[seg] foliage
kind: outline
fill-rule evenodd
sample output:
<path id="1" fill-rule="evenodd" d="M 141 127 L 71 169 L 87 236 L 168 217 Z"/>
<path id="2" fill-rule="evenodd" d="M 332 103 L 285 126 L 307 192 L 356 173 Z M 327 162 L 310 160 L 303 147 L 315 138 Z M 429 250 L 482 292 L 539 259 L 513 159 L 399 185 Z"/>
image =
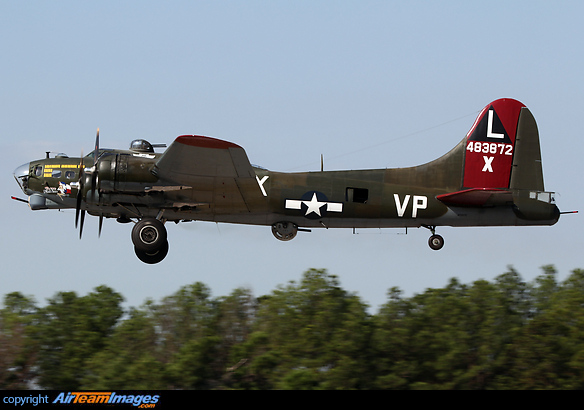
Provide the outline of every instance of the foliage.
<path id="1" fill-rule="evenodd" d="M 53 298 L 49 300 L 47 306 L 38 310 L 36 322 L 32 330 L 33 337 L 38 349 L 39 384 L 44 387 L 52 389 L 73 390 L 80 388 L 80 382 L 86 373 L 86 362 L 94 355 L 102 350 L 113 333 L 118 320 L 122 317 L 123 311 L 121 304 L 123 300 L 122 296 L 106 286 L 99 286 L 91 293 L 82 297 L 77 296 L 75 292 L 60 292 Z"/>
<path id="2" fill-rule="evenodd" d="M 36 376 L 34 368 L 37 360 L 35 344 L 30 332 L 36 325 L 35 320 L 37 309 L 34 299 L 24 296 L 17 291 L 4 296 L 4 307 L 0 312 L 0 389 L 24 389 L 28 387 L 28 382 L 32 381 Z"/>
<path id="3" fill-rule="evenodd" d="M 389 289 L 386 303 L 373 316 L 357 295 L 343 290 L 337 277 L 324 270 L 308 270 L 299 281 L 280 286 L 270 294 L 255 298 L 249 289 L 239 288 L 226 297 L 212 298 L 209 287 L 199 282 L 185 286 L 159 302 L 149 300 L 139 308 L 122 309 L 123 297 L 106 286 L 98 287 L 84 297 L 72 292 L 59 292 L 42 308 L 31 298 L 16 292 L 5 295 L 0 315 L 0 388 L 21 389 L 36 387 L 67 390 L 150 389 L 553 389 L 584 389 L 584 270 L 575 270 L 561 283 L 554 266 L 546 266 L 533 282 L 527 284 L 513 268 L 491 281 L 481 280 L 466 285 L 452 278 L 445 287 L 406 297 L 399 288 Z"/>

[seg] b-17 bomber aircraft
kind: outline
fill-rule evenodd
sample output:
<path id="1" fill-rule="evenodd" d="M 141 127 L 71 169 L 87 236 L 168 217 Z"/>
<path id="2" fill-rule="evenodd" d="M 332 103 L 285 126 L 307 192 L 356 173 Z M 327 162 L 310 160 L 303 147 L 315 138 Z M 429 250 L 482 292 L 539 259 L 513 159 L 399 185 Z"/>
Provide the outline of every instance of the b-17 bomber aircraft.
<path id="1" fill-rule="evenodd" d="M 243 148 L 231 142 L 198 135 L 181 135 L 162 153 L 156 153 L 153 145 L 143 140 L 134 140 L 128 150 L 99 148 L 99 128 L 94 151 L 85 157 L 71 158 L 61 154 L 25 164 L 15 170 L 14 176 L 28 199 L 12 198 L 28 203 L 32 210 L 53 209 L 76 209 L 75 224 L 79 226 L 81 236 L 86 212 L 99 218 L 99 230 L 101 234 L 103 218 L 114 218 L 121 223 L 134 222 L 131 235 L 137 257 L 145 263 L 153 264 L 162 261 L 168 253 L 166 222 L 208 221 L 269 226 L 276 239 L 289 242 L 300 231 L 308 231 L 312 228 L 362 228 L 423 227 L 430 229 L 429 247 L 435 250 L 442 249 L 445 240 L 435 232 L 438 226 L 509 226 L 554 225 L 561 214 L 555 203 L 554 192 L 545 192 L 537 124 L 530 110 L 517 100 L 499 99 L 487 105 L 480 113 L 466 136 L 450 152 L 427 164 L 407 168 L 287 173 L 275 172 L 251 165 Z"/>

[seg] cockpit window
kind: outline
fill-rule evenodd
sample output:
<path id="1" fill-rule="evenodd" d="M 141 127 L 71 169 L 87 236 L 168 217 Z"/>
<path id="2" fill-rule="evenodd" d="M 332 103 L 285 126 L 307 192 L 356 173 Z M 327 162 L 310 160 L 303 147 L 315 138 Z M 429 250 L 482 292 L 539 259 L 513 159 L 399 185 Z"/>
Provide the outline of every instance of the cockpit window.
<path id="1" fill-rule="evenodd" d="M 110 151 L 113 151 L 110 149 L 100 149 L 98 159 L 99 159 L 105 155 L 111 155 Z M 93 163 L 94 155 L 95 151 L 93 151 L 91 152 L 85 156 L 86 159 L 90 159 Z"/>

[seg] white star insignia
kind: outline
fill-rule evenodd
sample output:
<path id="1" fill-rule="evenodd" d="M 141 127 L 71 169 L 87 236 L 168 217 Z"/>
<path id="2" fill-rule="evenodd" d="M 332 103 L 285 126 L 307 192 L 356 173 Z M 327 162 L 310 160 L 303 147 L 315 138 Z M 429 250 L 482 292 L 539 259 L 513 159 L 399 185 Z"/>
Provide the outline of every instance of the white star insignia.
<path id="1" fill-rule="evenodd" d="M 299 200 L 287 199 L 285 203 L 286 209 L 294 209 L 301 210 L 303 204 L 307 206 L 307 209 L 304 216 L 307 216 L 313 213 L 315 213 L 318 217 L 322 216 L 321 212 L 321 208 L 326 205 L 326 211 L 333 212 L 342 212 L 343 208 L 343 203 L 319 201 L 317 195 L 314 191 L 311 200 Z"/>
<path id="2" fill-rule="evenodd" d="M 320 208 L 326 204 L 326 202 L 322 202 L 318 201 L 318 199 L 316 193 L 314 193 L 312 199 L 309 201 L 302 201 L 308 208 L 305 214 L 305 216 L 310 214 L 314 212 L 315 213 L 319 216 L 321 216 Z"/>

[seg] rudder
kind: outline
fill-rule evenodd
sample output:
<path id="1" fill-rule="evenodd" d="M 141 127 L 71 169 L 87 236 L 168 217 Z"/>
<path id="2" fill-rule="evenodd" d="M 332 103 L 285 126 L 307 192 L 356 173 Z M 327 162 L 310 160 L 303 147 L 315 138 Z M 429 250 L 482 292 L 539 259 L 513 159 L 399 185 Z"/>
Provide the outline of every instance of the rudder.
<path id="1" fill-rule="evenodd" d="M 518 123 L 515 145 L 515 153 L 513 157 L 513 164 L 509 188 L 515 189 L 545 192 L 544 184 L 541 153 L 538 129 L 535 119 L 529 109 L 525 107 L 522 108 Z"/>

